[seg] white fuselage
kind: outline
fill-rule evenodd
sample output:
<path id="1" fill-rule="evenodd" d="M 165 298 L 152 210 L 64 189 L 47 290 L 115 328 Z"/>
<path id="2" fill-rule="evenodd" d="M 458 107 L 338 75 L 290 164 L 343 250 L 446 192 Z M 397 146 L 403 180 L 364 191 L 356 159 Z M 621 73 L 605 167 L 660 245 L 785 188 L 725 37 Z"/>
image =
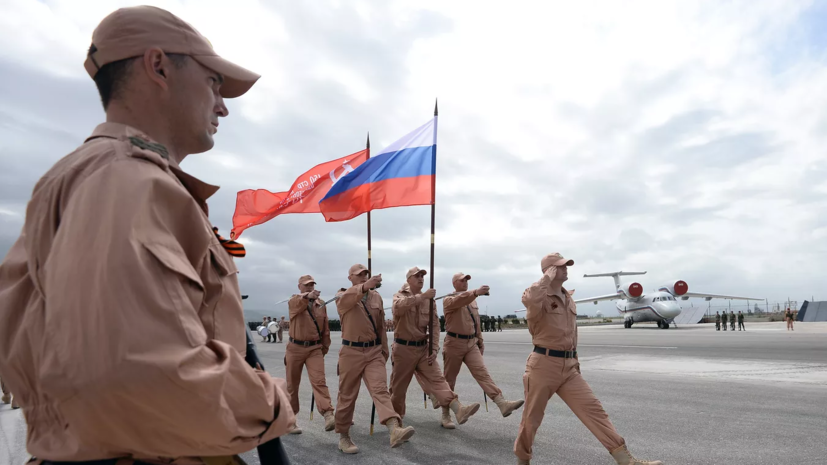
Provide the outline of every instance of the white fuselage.
<path id="1" fill-rule="evenodd" d="M 623 315 L 625 320 L 631 320 L 635 323 L 639 322 L 664 321 L 670 322 L 681 313 L 681 308 L 676 299 L 669 292 L 658 291 L 650 294 L 645 294 L 637 298 L 625 300 L 619 300 L 616 305 L 620 314 Z"/>

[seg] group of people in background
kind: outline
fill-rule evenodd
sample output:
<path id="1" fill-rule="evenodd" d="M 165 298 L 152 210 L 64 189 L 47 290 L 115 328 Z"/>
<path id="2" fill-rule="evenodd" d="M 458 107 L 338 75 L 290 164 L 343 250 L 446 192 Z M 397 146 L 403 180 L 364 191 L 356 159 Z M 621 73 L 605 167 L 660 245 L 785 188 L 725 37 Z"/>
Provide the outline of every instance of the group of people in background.
<path id="1" fill-rule="evenodd" d="M 732 331 L 735 331 L 736 318 L 738 323 L 738 331 L 745 330 L 744 321 L 744 317 L 743 312 L 739 311 L 736 317 L 735 313 L 731 311 L 729 313 L 729 317 L 726 311 L 724 311 L 723 314 L 716 312 L 716 330 L 727 330 L 727 324 L 728 320 Z"/>
<path id="2" fill-rule="evenodd" d="M 267 336 L 263 336 L 262 342 L 271 342 L 282 343 L 283 339 L 283 332 L 285 329 L 289 329 L 289 323 L 283 315 L 280 320 L 277 321 L 277 326 L 278 328 L 276 333 L 268 332 Z M 266 327 L 273 321 L 272 317 L 266 316 L 263 318 L 262 325 Z"/>

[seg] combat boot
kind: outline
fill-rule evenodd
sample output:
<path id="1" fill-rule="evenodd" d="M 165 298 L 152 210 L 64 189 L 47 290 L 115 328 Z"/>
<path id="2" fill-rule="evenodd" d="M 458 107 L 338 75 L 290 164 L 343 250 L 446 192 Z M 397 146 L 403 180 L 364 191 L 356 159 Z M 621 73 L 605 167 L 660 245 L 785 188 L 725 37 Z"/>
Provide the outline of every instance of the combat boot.
<path id="1" fill-rule="evenodd" d="M 323 415 L 325 419 L 325 431 L 330 431 L 334 430 L 335 426 L 335 417 L 333 409 L 328 411 L 323 414 Z"/>
<path id="2" fill-rule="evenodd" d="M 429 396 L 432 402 L 433 409 L 437 409 L 440 407 L 438 403 L 438 400 L 433 396 Z"/>
<path id="3" fill-rule="evenodd" d="M 663 465 L 663 461 L 646 461 L 635 458 L 628 450 L 626 444 L 613 450 L 610 453 L 618 465 Z"/>
<path id="4" fill-rule="evenodd" d="M 503 417 L 508 417 L 515 410 L 523 406 L 524 400 L 513 401 L 509 401 L 505 400 L 501 394 L 494 399 L 494 402 L 499 408 Z"/>
<path id="5" fill-rule="evenodd" d="M 530 465 L 530 460 L 519 459 L 518 457 L 517 464 L 518 465 Z"/>
<path id="6" fill-rule="evenodd" d="M 1 399 L 3 404 L 9 404 L 11 400 L 10 394 L 4 393 Z"/>
<path id="7" fill-rule="evenodd" d="M 479 402 L 464 406 L 457 400 L 459 399 L 454 399 L 451 403 L 449 407 L 454 413 L 456 417 L 457 421 L 460 425 L 464 424 L 469 418 L 477 412 L 480 406 Z"/>
<path id="8" fill-rule="evenodd" d="M 456 427 L 452 420 L 451 416 L 451 412 L 449 408 L 443 406 L 442 413 L 441 424 L 443 428 L 448 429 L 455 429 Z"/>
<path id="9" fill-rule="evenodd" d="M 11 404 L 11 408 L 14 409 L 19 409 L 20 407 L 17 401 L 17 400 L 16 396 L 12 395 Z"/>
<path id="10" fill-rule="evenodd" d="M 292 434 L 293 435 L 298 434 L 302 434 L 303 431 L 302 430 L 297 424 L 292 425 L 292 427 L 288 432 L 288 434 Z"/>
<path id="11" fill-rule="evenodd" d="M 413 436 L 415 432 L 414 428 L 410 426 L 406 427 L 401 426 L 396 418 L 391 418 L 385 423 L 389 431 L 391 448 L 396 448 L 409 440 Z"/>
<path id="12" fill-rule="evenodd" d="M 341 452 L 348 454 L 355 454 L 359 452 L 359 448 L 353 443 L 350 437 L 349 433 L 340 433 L 340 438 L 338 448 Z"/>

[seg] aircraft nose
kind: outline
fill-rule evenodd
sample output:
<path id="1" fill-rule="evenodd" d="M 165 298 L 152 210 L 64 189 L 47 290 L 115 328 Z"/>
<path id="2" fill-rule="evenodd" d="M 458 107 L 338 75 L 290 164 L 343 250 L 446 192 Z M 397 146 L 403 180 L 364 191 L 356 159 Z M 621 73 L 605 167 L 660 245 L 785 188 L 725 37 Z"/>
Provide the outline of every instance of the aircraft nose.
<path id="1" fill-rule="evenodd" d="M 666 305 L 662 313 L 665 318 L 671 319 L 677 317 L 681 312 L 681 308 L 677 305 Z"/>

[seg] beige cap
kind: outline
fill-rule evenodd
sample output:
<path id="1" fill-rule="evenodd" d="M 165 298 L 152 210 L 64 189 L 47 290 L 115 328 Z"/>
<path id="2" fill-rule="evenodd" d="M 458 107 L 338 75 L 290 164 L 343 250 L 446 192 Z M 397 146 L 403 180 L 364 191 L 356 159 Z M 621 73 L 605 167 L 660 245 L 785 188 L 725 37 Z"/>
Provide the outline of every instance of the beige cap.
<path id="1" fill-rule="evenodd" d="M 118 9 L 103 19 L 93 32 L 91 47 L 84 66 L 90 76 L 94 78 L 99 69 L 109 63 L 143 55 L 148 48 L 157 47 L 168 53 L 188 55 L 204 66 L 220 74 L 225 78 L 219 93 L 225 98 L 234 98 L 245 94 L 261 76 L 226 60 L 217 55 L 209 41 L 190 25 L 168 11 L 153 6 L 138 6 Z"/>
<path id="2" fill-rule="evenodd" d="M 299 278 L 298 284 L 300 285 L 304 285 L 310 283 L 316 284 L 316 283 L 312 276 L 308 275 L 304 275 Z"/>
<path id="3" fill-rule="evenodd" d="M 368 270 L 365 266 L 360 264 L 357 264 L 352 266 L 349 270 L 349 276 L 354 276 L 359 274 L 363 272 L 364 271 L 368 271 Z"/>
<path id="4" fill-rule="evenodd" d="M 409 269 L 407 273 L 406 274 L 406 279 L 418 274 L 422 274 L 423 275 L 427 274 L 427 271 L 419 268 L 418 267 L 414 267 L 410 269 Z"/>
<path id="5" fill-rule="evenodd" d="M 541 271 L 545 271 L 549 266 L 570 266 L 574 265 L 574 261 L 569 259 L 565 259 L 560 253 L 553 253 L 545 256 L 541 261 Z"/>
<path id="6" fill-rule="evenodd" d="M 453 283 L 463 280 L 470 280 L 471 278 L 472 277 L 461 272 L 460 272 L 453 275 L 452 280 Z"/>

